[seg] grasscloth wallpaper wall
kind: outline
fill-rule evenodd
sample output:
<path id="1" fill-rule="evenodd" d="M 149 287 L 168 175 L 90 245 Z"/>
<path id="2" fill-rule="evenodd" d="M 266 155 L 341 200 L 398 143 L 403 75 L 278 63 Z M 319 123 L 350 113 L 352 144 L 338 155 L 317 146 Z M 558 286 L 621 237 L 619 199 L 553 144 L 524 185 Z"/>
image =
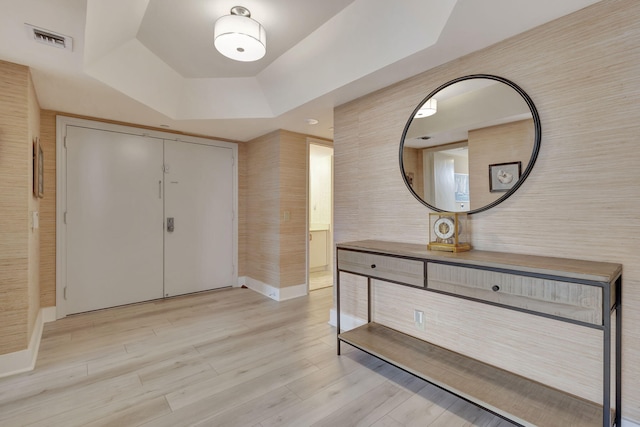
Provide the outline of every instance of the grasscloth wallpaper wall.
<path id="1" fill-rule="evenodd" d="M 28 335 L 30 339 L 35 327 L 37 317 L 40 309 L 40 275 L 39 271 L 40 263 L 40 226 L 36 229 L 32 228 L 33 217 L 29 217 L 30 213 L 37 212 L 40 214 L 41 199 L 34 197 L 33 190 L 33 163 L 32 158 L 33 154 L 32 141 L 40 135 L 40 108 L 34 86 L 29 71 L 29 76 L 27 88 L 28 100 L 27 110 L 28 112 L 28 137 L 25 151 L 25 155 L 29 169 L 28 180 L 29 178 L 29 187 L 26 196 L 28 200 L 27 224 L 29 253 L 28 268 L 29 272 L 28 277 Z"/>
<path id="2" fill-rule="evenodd" d="M 279 152 L 280 136 L 279 132 L 274 132 L 253 140 L 246 144 L 247 214 L 246 226 L 247 230 L 246 266 L 244 270 L 247 276 L 270 285 L 277 284 L 280 278 L 279 201 L 280 194 L 279 181 L 280 166 L 279 159 Z"/>
<path id="3" fill-rule="evenodd" d="M 489 165 L 494 164 L 520 161 L 523 172 L 529 163 L 533 147 L 533 142 L 535 138 L 535 129 L 532 120 L 526 120 L 469 131 L 469 159 L 470 195 L 470 208 L 473 209 L 487 205 L 503 195 L 499 193 L 490 193 L 488 174 Z"/>
<path id="4" fill-rule="evenodd" d="M 23 66 L 0 61 L 0 214 L 3 220 L 0 232 L 0 355 L 26 349 L 31 335 L 39 309 L 39 229 L 31 229 L 31 212 L 39 210 L 40 201 L 32 196 L 32 172 L 33 138 L 39 136 L 40 110 L 31 79 L 29 69 Z"/>
<path id="5" fill-rule="evenodd" d="M 245 144 L 245 148 L 241 152 L 241 159 L 246 159 L 246 211 L 246 259 L 241 260 L 241 267 L 247 277 L 277 288 L 283 288 L 306 284 L 306 221 L 307 209 L 306 205 L 307 177 L 307 135 L 280 130 L 255 139 Z"/>
<path id="6" fill-rule="evenodd" d="M 471 217 L 472 242 L 477 249 L 615 262 L 623 264 L 623 416 L 640 422 L 640 255 L 640 199 L 638 195 L 640 148 L 640 2 L 632 0 L 607 0 L 339 107 L 335 111 L 335 242 L 365 239 L 379 239 L 427 244 L 427 210 L 408 193 L 398 169 L 398 144 L 406 120 L 425 95 L 444 82 L 466 74 L 485 73 L 498 75 L 516 82 L 531 96 L 540 114 L 542 125 L 542 147 L 533 173 L 515 195 L 497 207 Z M 379 282 L 375 292 L 377 320 L 397 323 L 397 327 L 411 329 L 413 305 L 423 303 L 434 322 L 424 336 L 451 348 L 514 369 L 597 401 L 599 397 L 599 337 L 564 326 L 560 328 L 542 321 L 542 333 L 527 326 L 524 340 L 510 333 L 508 324 L 525 325 L 526 319 L 467 302 L 455 303 L 445 297 L 394 291 Z M 345 296 L 353 314 L 363 317 L 364 306 L 352 291 Z M 357 282 L 347 275 L 345 283 Z M 546 356 L 558 359 L 547 364 Z M 565 357 L 572 357 L 569 363 L 560 361 Z"/>
<path id="7" fill-rule="evenodd" d="M 307 212 L 307 135 L 286 131 L 280 131 L 281 138 L 280 155 L 281 170 L 280 175 L 280 227 L 279 231 L 280 239 L 280 281 L 279 285 L 281 288 L 305 284 L 307 283 L 306 270 L 306 246 L 307 236 L 306 232 Z M 283 212 L 288 212 L 288 219 L 284 219 Z"/>
<path id="8" fill-rule="evenodd" d="M 45 196 L 40 203 L 40 264 L 39 268 L 40 280 L 40 307 L 51 307 L 56 305 L 56 202 L 56 113 L 48 110 L 42 110 L 40 118 L 40 126 L 41 144 L 44 155 L 44 170 Z"/>

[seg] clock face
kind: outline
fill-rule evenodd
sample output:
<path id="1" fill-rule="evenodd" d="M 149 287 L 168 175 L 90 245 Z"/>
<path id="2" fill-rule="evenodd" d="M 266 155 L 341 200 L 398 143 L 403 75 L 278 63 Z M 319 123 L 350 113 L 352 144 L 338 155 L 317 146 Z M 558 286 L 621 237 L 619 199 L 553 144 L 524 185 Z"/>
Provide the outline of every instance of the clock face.
<path id="1" fill-rule="evenodd" d="M 455 229 L 454 221 L 448 217 L 441 217 L 435 221 L 434 226 L 434 232 L 438 238 L 443 239 L 450 239 L 454 235 Z"/>

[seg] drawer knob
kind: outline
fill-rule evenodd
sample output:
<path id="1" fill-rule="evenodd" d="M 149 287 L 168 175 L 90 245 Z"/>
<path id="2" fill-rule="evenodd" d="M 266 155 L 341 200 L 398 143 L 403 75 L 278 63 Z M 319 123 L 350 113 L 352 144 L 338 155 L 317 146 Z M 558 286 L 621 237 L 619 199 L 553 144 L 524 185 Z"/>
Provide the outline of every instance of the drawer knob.
<path id="1" fill-rule="evenodd" d="M 497 285 L 493 285 L 495 286 L 492 286 L 492 290 L 495 292 L 499 291 L 500 289 L 501 288 Z"/>
<path id="2" fill-rule="evenodd" d="M 373 269 L 377 268 L 376 267 L 376 264 L 372 264 L 371 267 Z"/>

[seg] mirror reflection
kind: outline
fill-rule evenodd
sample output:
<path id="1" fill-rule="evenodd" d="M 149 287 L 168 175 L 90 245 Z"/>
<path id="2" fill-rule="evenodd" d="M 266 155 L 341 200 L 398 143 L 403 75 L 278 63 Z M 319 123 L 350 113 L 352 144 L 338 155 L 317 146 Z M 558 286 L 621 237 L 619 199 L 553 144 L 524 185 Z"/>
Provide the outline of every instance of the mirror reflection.
<path id="1" fill-rule="evenodd" d="M 401 143 L 401 168 L 406 184 L 415 196 L 425 204 L 435 210 L 457 212 L 479 212 L 495 205 L 506 198 L 517 189 L 532 167 L 539 148 L 540 130 L 539 120 L 532 102 L 524 92 L 512 83 L 499 77 L 482 75 L 464 77 L 445 84 L 432 93 L 414 112 L 406 126 Z"/>

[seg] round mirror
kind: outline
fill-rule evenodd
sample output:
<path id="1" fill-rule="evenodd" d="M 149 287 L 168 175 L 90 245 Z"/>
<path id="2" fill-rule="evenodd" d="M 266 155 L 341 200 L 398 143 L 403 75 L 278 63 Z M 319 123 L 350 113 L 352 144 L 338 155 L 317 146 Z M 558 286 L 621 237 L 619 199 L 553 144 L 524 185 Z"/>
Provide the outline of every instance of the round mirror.
<path id="1" fill-rule="evenodd" d="M 404 181 L 411 192 L 421 203 L 436 211 L 477 213 L 488 209 L 502 202 L 517 190 L 529 174 L 536 160 L 540 146 L 541 126 L 537 111 L 530 97 L 513 82 L 497 76 L 479 74 L 458 78 L 442 85 L 429 94 L 414 110 L 404 129 L 400 145 L 400 168 Z"/>

